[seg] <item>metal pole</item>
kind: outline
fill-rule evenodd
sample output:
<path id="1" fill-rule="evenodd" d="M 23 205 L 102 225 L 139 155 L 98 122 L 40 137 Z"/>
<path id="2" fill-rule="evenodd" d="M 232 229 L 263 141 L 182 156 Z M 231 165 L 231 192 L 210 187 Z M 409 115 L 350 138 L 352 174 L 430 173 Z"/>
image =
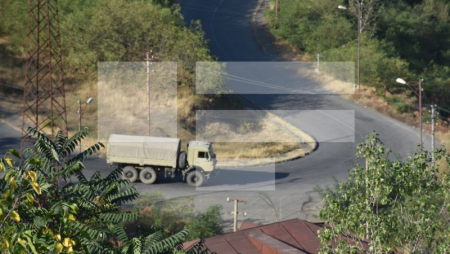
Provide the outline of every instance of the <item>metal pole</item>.
<path id="1" fill-rule="evenodd" d="M 81 102 L 82 101 L 78 100 L 79 108 L 78 110 L 79 118 L 78 130 L 80 133 L 81 129 Z M 80 139 L 79 148 L 79 153 L 81 153 L 81 141 Z"/>
<path id="2" fill-rule="evenodd" d="M 275 4 L 276 16 L 276 20 L 278 20 L 279 16 L 279 0 L 276 0 Z"/>
<path id="3" fill-rule="evenodd" d="M 320 53 L 319 53 L 316 55 L 317 59 L 317 66 L 316 71 L 319 72 L 320 70 Z"/>
<path id="4" fill-rule="evenodd" d="M 419 112 L 420 118 L 419 116 L 420 126 L 420 145 L 422 151 L 423 149 L 422 132 L 423 132 L 422 129 L 422 79 L 419 79 L 418 85 L 419 87 Z"/>
<path id="5" fill-rule="evenodd" d="M 358 15 L 357 19 L 358 25 L 358 38 L 357 55 L 357 76 L 358 90 L 360 90 L 360 49 L 361 25 L 361 3 L 359 3 L 358 6 Z"/>
<path id="6" fill-rule="evenodd" d="M 369 162 L 368 158 L 365 158 L 365 163 L 366 175 L 368 175 L 369 167 Z M 366 239 L 369 239 L 369 223 L 370 222 L 366 221 Z M 367 181 L 365 182 L 366 188 L 366 194 L 370 193 L 369 192 L 369 188 L 368 179 L 364 179 Z M 367 207 L 369 206 L 369 202 L 370 196 L 366 197 L 366 205 Z"/>
<path id="7" fill-rule="evenodd" d="M 431 118 L 432 122 L 431 131 L 432 139 L 431 143 L 432 155 L 432 165 L 434 165 L 434 158 L 435 140 L 435 121 L 436 117 L 435 112 L 435 105 L 431 105 Z"/>
<path id="8" fill-rule="evenodd" d="M 237 213 L 238 209 L 238 200 L 234 200 L 234 232 L 238 231 L 237 230 L 237 223 L 238 211 Z"/>
<path id="9" fill-rule="evenodd" d="M 146 135 L 150 136 L 150 53 L 151 51 L 146 53 L 147 79 L 147 114 L 148 130 L 148 134 Z"/>

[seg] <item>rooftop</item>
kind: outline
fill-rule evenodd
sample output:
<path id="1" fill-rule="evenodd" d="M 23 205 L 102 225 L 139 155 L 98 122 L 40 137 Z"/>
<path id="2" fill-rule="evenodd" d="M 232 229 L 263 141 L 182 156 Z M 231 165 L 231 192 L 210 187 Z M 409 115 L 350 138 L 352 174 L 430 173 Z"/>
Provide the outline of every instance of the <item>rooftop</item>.
<path id="1" fill-rule="evenodd" d="M 317 232 L 322 226 L 298 219 L 284 221 L 260 226 L 247 221 L 244 221 L 241 225 L 240 231 L 216 236 L 205 239 L 205 244 L 210 251 L 220 254 L 236 254 L 240 253 L 251 254 L 278 254 L 285 253 L 290 254 L 299 253 L 317 253 L 320 243 Z M 184 243 L 184 248 L 188 249 L 199 240 Z"/>

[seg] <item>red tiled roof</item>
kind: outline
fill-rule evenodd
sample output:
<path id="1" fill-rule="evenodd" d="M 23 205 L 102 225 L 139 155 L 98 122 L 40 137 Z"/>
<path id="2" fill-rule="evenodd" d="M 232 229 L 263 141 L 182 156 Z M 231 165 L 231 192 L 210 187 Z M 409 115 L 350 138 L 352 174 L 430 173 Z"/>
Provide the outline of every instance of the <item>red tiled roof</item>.
<path id="1" fill-rule="evenodd" d="M 250 254 L 261 254 L 258 250 L 252 243 L 248 238 L 242 231 L 238 231 L 238 232 L 215 236 L 210 238 L 205 239 L 205 244 L 210 251 L 218 253 L 235 254 L 241 253 Z"/>
<path id="2" fill-rule="evenodd" d="M 289 254 L 303 254 L 307 253 L 302 251 L 296 246 L 290 245 L 271 236 L 266 234 L 260 229 L 251 229 L 246 232 L 247 235 L 252 242 L 258 249 L 260 253 L 267 254 L 280 254 L 284 253 Z"/>
<path id="3" fill-rule="evenodd" d="M 247 220 L 244 220 L 241 225 L 240 227 L 240 231 L 241 230 L 252 228 L 259 227 L 260 225 L 253 223 Z"/>
<path id="4" fill-rule="evenodd" d="M 289 254 L 318 253 L 320 243 L 317 231 L 323 226 L 298 219 L 289 220 L 260 226 L 245 220 L 241 225 L 240 231 L 216 236 L 205 239 L 204 243 L 210 251 L 219 254 L 236 254 L 240 253 L 251 254 Z M 187 250 L 199 241 L 195 240 L 184 244 L 184 249 Z M 368 248 L 367 242 L 363 247 Z"/>
<path id="5" fill-rule="evenodd" d="M 220 235 L 205 239 L 205 244 L 210 251 L 220 254 L 235 254 L 239 253 L 252 254 L 278 254 L 285 253 L 290 254 L 317 253 L 319 246 L 319 240 L 317 236 L 317 230 L 321 227 L 312 223 L 298 219 L 285 221 L 261 226 L 244 220 L 241 226 L 241 230 L 237 232 Z M 198 241 L 192 241 L 184 244 L 185 250 L 189 248 Z"/>

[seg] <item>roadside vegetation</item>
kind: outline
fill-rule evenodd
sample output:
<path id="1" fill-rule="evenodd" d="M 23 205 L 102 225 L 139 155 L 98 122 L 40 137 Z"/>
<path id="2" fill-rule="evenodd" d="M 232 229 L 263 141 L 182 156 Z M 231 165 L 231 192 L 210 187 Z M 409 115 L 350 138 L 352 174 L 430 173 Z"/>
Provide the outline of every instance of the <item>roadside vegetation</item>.
<path id="1" fill-rule="evenodd" d="M 395 80 L 400 77 L 407 81 L 416 81 L 423 78 L 423 106 L 424 110 L 423 123 L 430 122 L 430 115 L 427 111 L 430 104 L 438 104 L 438 131 L 448 132 L 450 112 L 450 37 L 450 2 L 442 0 L 419 0 L 413 1 L 401 0 L 389 1 L 369 0 L 364 2 L 362 20 L 360 78 L 362 89 L 357 91 L 350 99 L 363 105 L 371 107 L 408 123 L 418 123 L 418 99 L 414 92 L 405 85 L 398 84 Z M 316 62 L 316 54 L 321 53 L 320 61 L 327 62 L 351 61 L 357 63 L 357 21 L 355 14 L 358 0 L 343 1 L 325 0 L 316 1 L 312 0 L 301 1 L 289 0 L 280 0 L 278 18 L 275 11 L 275 0 L 271 0 L 271 7 L 265 12 L 270 31 L 278 40 L 278 44 L 283 41 L 290 45 L 296 53 L 301 55 L 300 60 Z M 449 143 L 448 135 L 440 133 L 441 140 Z M 338 5 L 347 6 L 346 10 L 338 9 Z M 285 56 L 286 60 L 294 58 L 293 54 Z"/>
<path id="2" fill-rule="evenodd" d="M 184 253 L 182 243 L 188 240 L 211 236 L 221 232 L 220 221 L 220 207 L 212 206 L 206 212 L 196 214 L 185 209 L 188 203 L 183 203 L 183 207 L 173 210 L 173 204 L 169 205 L 159 195 L 157 199 L 140 198 L 136 188 L 130 185 L 128 180 L 121 179 L 122 168 L 117 168 L 103 179 L 98 171 L 89 179 L 83 174 L 84 160 L 98 152 L 103 145 L 98 143 L 72 158 L 67 158 L 76 148 L 77 144 L 88 135 L 87 127 L 69 138 L 60 132 L 52 139 L 30 128 L 28 132 L 37 139 L 33 149 L 26 149 L 22 155 L 12 149 L 0 160 L 0 244 L 0 253 L 165 253 Z M 185 253 L 209 253 L 201 241 Z M 128 212 L 122 206 L 137 199 L 136 208 Z"/>
<path id="3" fill-rule="evenodd" d="M 156 191 L 148 194 L 140 195 L 136 200 L 131 211 L 136 212 L 140 215 L 137 221 L 126 223 L 127 233 L 134 235 L 141 235 L 152 231 L 154 227 L 163 228 L 165 233 L 169 235 L 173 235 L 181 231 L 186 228 L 190 230 L 186 238 L 187 241 L 206 238 L 214 236 L 218 234 L 223 233 L 221 212 L 223 208 L 219 205 L 214 205 L 202 212 L 195 212 L 194 201 L 195 197 L 189 196 L 168 200 L 164 196 L 161 192 Z"/>
<path id="4" fill-rule="evenodd" d="M 379 139 L 377 133 L 373 133 L 357 146 L 357 156 L 363 163 L 352 168 L 347 179 L 336 183 L 335 188 L 317 189 L 323 199 L 323 207 L 320 212 L 320 218 L 324 220 L 326 226 L 320 230 L 319 236 L 321 243 L 320 253 L 448 253 L 450 245 L 450 203 L 450 172 L 439 172 L 439 163 L 448 168 L 450 162 L 450 158 L 444 149 L 438 149 L 432 152 L 418 150 L 405 161 L 393 160 L 389 148 L 385 147 Z"/>

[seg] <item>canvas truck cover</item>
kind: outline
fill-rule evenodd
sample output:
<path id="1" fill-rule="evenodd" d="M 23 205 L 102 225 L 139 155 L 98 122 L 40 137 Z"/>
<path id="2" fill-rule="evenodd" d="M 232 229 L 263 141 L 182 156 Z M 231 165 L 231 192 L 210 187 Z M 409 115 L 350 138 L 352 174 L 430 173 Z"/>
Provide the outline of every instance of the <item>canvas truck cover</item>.
<path id="1" fill-rule="evenodd" d="M 137 164 L 142 166 L 146 165 L 163 166 L 176 168 L 178 155 L 180 151 L 180 146 L 181 144 L 180 139 L 176 138 L 151 137 L 147 136 L 142 136 L 122 135 L 112 134 L 109 139 L 108 143 L 107 158 L 107 162 L 110 163 Z"/>

